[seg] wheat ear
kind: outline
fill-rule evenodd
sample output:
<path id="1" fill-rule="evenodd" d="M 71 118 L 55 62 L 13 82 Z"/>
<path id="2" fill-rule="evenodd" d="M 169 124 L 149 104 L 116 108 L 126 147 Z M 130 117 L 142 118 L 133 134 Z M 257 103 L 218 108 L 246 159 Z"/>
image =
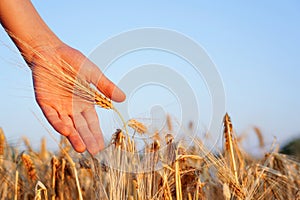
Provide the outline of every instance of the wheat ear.
<path id="1" fill-rule="evenodd" d="M 37 175 L 35 167 L 33 162 L 29 155 L 23 153 L 21 157 L 24 164 L 24 166 L 27 172 L 28 177 L 33 181 L 37 180 Z"/>
<path id="2" fill-rule="evenodd" d="M 0 130 L 0 167 L 2 167 L 2 163 L 4 158 L 5 150 L 5 146 L 6 142 L 5 135 L 1 127 Z"/>
<path id="3" fill-rule="evenodd" d="M 235 178 L 236 183 L 238 183 L 238 178 L 236 162 L 234 153 L 233 144 L 233 136 L 232 129 L 233 131 L 231 120 L 228 114 L 226 113 L 224 117 L 223 123 L 224 125 L 224 131 L 225 145 L 225 149 L 226 157 L 228 153 L 229 158 L 230 166 Z"/>
<path id="4" fill-rule="evenodd" d="M 130 119 L 127 123 L 127 125 L 133 129 L 140 134 L 143 134 L 147 132 L 147 130 L 146 126 L 142 123 L 134 119 Z"/>

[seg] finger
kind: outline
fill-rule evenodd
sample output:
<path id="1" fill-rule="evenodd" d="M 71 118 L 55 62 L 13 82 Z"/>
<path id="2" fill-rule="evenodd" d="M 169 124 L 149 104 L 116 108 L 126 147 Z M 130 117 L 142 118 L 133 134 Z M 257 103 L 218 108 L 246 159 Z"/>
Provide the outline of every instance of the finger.
<path id="1" fill-rule="evenodd" d="M 69 115 L 61 115 L 60 118 L 65 125 L 71 127 L 72 127 L 72 131 L 67 137 L 69 141 L 74 149 L 76 151 L 80 153 L 85 151 L 86 149 L 86 147 L 84 143 L 79 134 L 74 127 L 73 121 L 72 120 Z"/>
<path id="2" fill-rule="evenodd" d="M 86 150 L 86 146 L 80 136 L 79 133 L 75 132 L 77 133 L 73 132 L 75 133 L 72 133 L 67 137 L 69 141 L 76 152 L 77 151 L 79 153 L 81 153 L 85 151 Z"/>
<path id="3" fill-rule="evenodd" d="M 41 109 L 42 109 L 43 113 L 47 119 L 48 121 L 56 131 L 65 136 L 67 136 L 71 134 L 75 129 L 73 131 L 72 126 L 66 125 L 63 122 L 60 118 L 57 112 L 53 107 L 46 105 L 40 105 Z"/>
<path id="4" fill-rule="evenodd" d="M 72 120 L 69 115 L 64 114 L 60 114 L 62 115 L 59 115 L 59 117 L 64 124 L 69 127 L 74 127 L 73 121 Z"/>
<path id="5" fill-rule="evenodd" d="M 88 125 L 85 119 L 81 114 L 82 113 L 79 113 L 75 115 L 74 114 L 73 119 L 76 129 L 79 133 L 86 146 L 86 149 L 93 155 L 99 152 L 100 150 L 100 148 L 94 137 L 92 133 L 89 129 Z"/>
<path id="6" fill-rule="evenodd" d="M 87 123 L 88 126 L 93 135 L 97 142 L 100 149 L 101 150 L 103 149 L 105 145 L 104 144 L 103 136 L 102 132 L 100 128 L 98 116 L 94 108 L 90 109 L 89 109 L 82 112 L 83 117 L 86 119 Z"/>
<path id="7" fill-rule="evenodd" d="M 72 65 L 70 66 L 80 66 L 78 74 L 79 73 L 87 78 L 89 82 L 94 84 L 104 95 L 117 102 L 121 102 L 125 100 L 126 96 L 118 87 L 107 78 L 95 64 L 78 51 L 72 48 L 73 54 L 71 57 L 69 54 L 64 54 L 65 51 L 62 51 L 62 55 L 66 61 L 68 63 Z"/>
<path id="8" fill-rule="evenodd" d="M 120 89 L 111 81 L 107 78 L 95 64 L 88 60 L 86 61 L 88 73 L 88 75 L 90 82 L 94 84 L 97 88 L 100 91 L 106 96 L 114 101 L 119 102 L 121 102 L 125 100 L 126 96 L 121 89 Z"/>
<path id="9" fill-rule="evenodd" d="M 71 144 L 75 151 L 80 152 L 86 151 L 84 150 L 86 149 L 85 145 L 80 137 L 78 133 L 73 126 L 73 123 L 65 116 L 64 115 L 61 119 L 59 116 L 56 110 L 50 106 L 46 105 L 40 105 L 41 108 L 48 121 L 56 131 L 65 136 L 68 138 Z"/>

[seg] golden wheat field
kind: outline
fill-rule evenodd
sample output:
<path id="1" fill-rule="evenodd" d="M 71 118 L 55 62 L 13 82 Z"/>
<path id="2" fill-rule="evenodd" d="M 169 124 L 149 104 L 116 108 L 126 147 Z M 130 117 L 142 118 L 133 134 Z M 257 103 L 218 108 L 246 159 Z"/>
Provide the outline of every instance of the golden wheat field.
<path id="1" fill-rule="evenodd" d="M 284 146 L 274 138 L 274 142 L 267 140 L 275 133 L 280 141 L 299 131 L 300 94 L 296 92 L 300 83 L 300 59 L 299 55 L 300 39 L 300 1 L 285 3 L 281 1 L 221 2 L 211 4 L 205 1 L 176 2 L 156 1 L 90 2 L 80 1 L 71 4 L 61 1 L 0 1 L 0 25 L 3 30 L 0 34 L 0 65 L 7 66 L 0 74 L 1 109 L 0 126 L 0 200 L 300 200 L 300 139 L 292 141 L 293 146 Z M 50 141 L 43 138 L 36 144 L 28 138 L 38 132 L 38 127 L 32 127 L 32 114 L 50 137 L 53 130 L 62 135 Z M 29 134 L 16 141 L 14 137 L 19 131 Z M 239 132 L 238 127 L 244 124 L 248 127 L 245 132 Z M 97 108 L 109 111 L 102 115 Z M 44 119 L 35 114 L 36 107 Z M 252 138 L 257 139 L 257 145 L 252 145 Z M 51 142 L 57 145 L 53 148 L 49 148 Z M 25 70 L 19 74 L 18 68 Z M 219 131 L 211 131 L 217 127 Z"/>
<path id="2" fill-rule="evenodd" d="M 1 128 L 0 139 L 0 175 L 1 179 L 0 192 L 0 199 L 107 199 L 114 200 L 119 199 L 138 200 L 159 199 L 185 199 L 189 200 L 214 199 L 300 199 L 300 163 L 288 157 L 273 150 L 266 152 L 264 157 L 260 159 L 252 157 L 240 148 L 238 139 L 233 130 L 230 118 L 226 113 L 223 123 L 224 144 L 220 152 L 208 151 L 199 139 L 195 139 L 192 145 L 187 146 L 183 141 L 175 141 L 172 132 L 172 127 L 169 123 L 166 129 L 151 136 L 151 142 L 146 143 L 142 152 L 136 150 L 133 138 L 120 129 L 114 133 L 111 142 L 101 155 L 92 156 L 87 154 L 80 154 L 75 152 L 66 140 L 62 138 L 59 144 L 60 150 L 56 152 L 46 150 L 46 141 L 42 139 L 39 150 L 33 150 L 27 138 L 23 139 L 27 149 L 21 152 L 15 147 L 9 145 L 6 141 L 4 133 Z M 128 124 L 129 131 L 135 131 L 139 134 L 143 134 L 144 125 L 135 120 L 131 120 Z"/>
<path id="3" fill-rule="evenodd" d="M 89 85 L 68 62 L 58 59 L 60 65 L 55 67 L 56 63 L 51 62 L 41 54 L 34 51 L 28 44 L 22 43 L 25 47 L 34 52 L 39 59 L 42 67 L 46 62 L 51 68 L 44 67 L 47 73 L 34 74 L 53 84 L 53 88 L 59 88 L 65 92 L 63 97 L 78 97 L 82 100 L 97 106 L 115 111 L 121 119 L 123 126 L 116 130 L 106 148 L 95 156 L 76 153 L 64 137 L 58 144 L 59 150 L 55 152 L 48 151 L 46 147 L 46 141 L 42 140 L 39 150 L 32 149 L 28 139 L 23 138 L 27 149 L 22 151 L 6 141 L 5 133 L 0 128 L 0 199 L 34 199 L 38 200 L 43 199 L 67 199 L 139 200 L 162 199 L 168 200 L 235 199 L 300 199 L 300 163 L 293 158 L 279 153 L 276 144 L 260 158 L 253 157 L 240 147 L 240 140 L 235 132 L 229 115 L 225 114 L 223 121 L 223 149 L 208 149 L 200 138 L 192 138 L 192 144 L 187 145 L 184 137 L 176 141 L 170 117 L 166 116 L 167 126 L 163 129 L 154 133 L 150 133 L 144 124 L 135 119 L 125 122 L 122 116 L 109 99 Z M 145 141 L 144 148 L 138 150 L 134 135 L 149 134 L 149 140 Z M 259 129 L 255 128 L 261 146 L 263 146 L 263 136 Z"/>

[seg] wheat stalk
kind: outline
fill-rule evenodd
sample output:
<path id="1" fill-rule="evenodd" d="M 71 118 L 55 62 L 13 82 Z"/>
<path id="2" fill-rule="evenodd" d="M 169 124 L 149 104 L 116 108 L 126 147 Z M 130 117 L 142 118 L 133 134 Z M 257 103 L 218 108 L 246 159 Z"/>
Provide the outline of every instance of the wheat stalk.
<path id="1" fill-rule="evenodd" d="M 42 183 L 43 182 L 38 181 L 35 187 L 35 195 L 34 200 L 42 200 L 42 191 L 44 195 L 45 200 L 46 199 L 48 199 L 47 190 L 46 186 Z"/>
<path id="2" fill-rule="evenodd" d="M 52 184 L 51 182 L 52 192 L 51 199 L 54 200 L 55 200 L 56 195 L 55 190 L 56 176 L 56 172 L 59 162 L 58 160 L 54 155 L 51 160 L 52 170 L 52 181 L 51 179 Z"/>
<path id="3" fill-rule="evenodd" d="M 64 186 L 65 174 L 65 170 L 66 160 L 63 158 L 61 161 L 61 180 L 60 185 L 59 185 L 61 189 L 59 193 L 59 198 L 60 200 L 64 200 L 64 193 L 63 193 L 65 185 Z"/>
<path id="4" fill-rule="evenodd" d="M 181 200 L 182 200 L 182 190 L 181 179 L 181 175 L 179 163 L 179 160 L 176 160 L 175 163 L 175 174 L 176 190 L 176 199 Z"/>
<path id="5" fill-rule="evenodd" d="M 14 191 L 14 200 L 17 200 L 18 198 L 18 187 L 19 175 L 19 171 L 17 170 L 16 169 L 15 176 Z"/>

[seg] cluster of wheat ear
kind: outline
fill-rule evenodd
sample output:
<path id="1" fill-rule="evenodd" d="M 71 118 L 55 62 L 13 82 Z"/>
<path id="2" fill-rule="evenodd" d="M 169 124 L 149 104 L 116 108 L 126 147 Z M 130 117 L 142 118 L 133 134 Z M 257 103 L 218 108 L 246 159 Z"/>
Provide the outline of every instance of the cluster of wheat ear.
<path id="1" fill-rule="evenodd" d="M 230 117 L 226 114 L 224 118 L 224 148 L 219 151 L 207 151 L 200 139 L 195 139 L 193 145 L 187 146 L 183 140 L 176 141 L 172 133 L 170 122 L 165 128 L 151 135 L 150 140 L 145 141 L 145 146 L 143 150 L 137 151 L 132 136 L 136 131 L 140 134 L 151 134 L 140 131 L 142 127 L 147 127 L 136 120 L 132 120 L 127 125 L 133 128 L 128 130 L 131 134 L 126 134 L 123 129 L 118 129 L 113 135 L 111 142 L 105 150 L 94 157 L 87 154 L 79 154 L 74 152 L 67 141 L 62 137 L 60 144 L 60 150 L 54 153 L 46 150 L 45 141 L 41 142 L 41 148 L 37 151 L 33 150 L 28 140 L 23 139 L 27 146 L 25 151 L 19 152 L 18 148 L 11 146 L 6 142 L 4 132 L 0 130 L 0 176 L 2 183 L 0 187 L 0 199 L 108 199 L 112 200 L 119 199 L 137 199 L 141 200 L 156 199 L 193 199 L 197 200 L 206 199 L 300 199 L 300 164 L 288 156 L 279 153 L 274 150 L 267 152 L 263 158 L 255 158 L 243 151 L 239 145 L 239 141 L 233 129 Z"/>

